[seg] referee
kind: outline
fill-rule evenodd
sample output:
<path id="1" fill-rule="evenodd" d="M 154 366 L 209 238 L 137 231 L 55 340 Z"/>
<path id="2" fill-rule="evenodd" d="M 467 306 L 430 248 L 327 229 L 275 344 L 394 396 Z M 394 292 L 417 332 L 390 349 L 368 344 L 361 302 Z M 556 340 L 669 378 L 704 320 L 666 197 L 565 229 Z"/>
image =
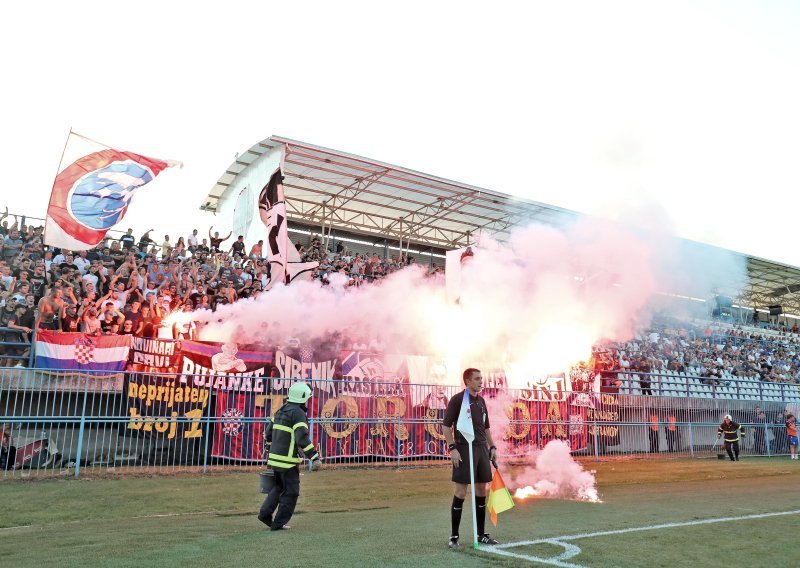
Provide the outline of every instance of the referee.
<path id="1" fill-rule="evenodd" d="M 490 461 L 496 459 L 497 453 L 491 434 L 486 402 L 479 394 L 482 389 L 483 381 L 481 370 L 469 368 L 463 372 L 463 381 L 469 393 L 470 412 L 475 436 L 473 443 L 476 515 L 478 536 L 478 543 L 493 545 L 500 544 L 485 531 L 487 483 L 491 482 L 492 475 Z M 444 433 L 449 449 L 453 466 L 452 477 L 454 484 L 454 495 L 451 508 L 452 530 L 448 545 L 451 548 L 459 548 L 459 529 L 465 497 L 470 480 L 468 443 L 455 426 L 458 420 L 464 396 L 453 396 L 449 401 L 442 424 Z"/>

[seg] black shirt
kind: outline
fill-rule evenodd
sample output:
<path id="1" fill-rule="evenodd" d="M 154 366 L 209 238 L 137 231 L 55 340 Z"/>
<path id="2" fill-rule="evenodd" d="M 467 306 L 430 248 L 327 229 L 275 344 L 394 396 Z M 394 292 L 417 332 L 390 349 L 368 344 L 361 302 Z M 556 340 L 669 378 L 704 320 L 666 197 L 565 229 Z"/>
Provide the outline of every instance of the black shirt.
<path id="1" fill-rule="evenodd" d="M 129 310 L 122 312 L 125 317 L 125 321 L 131 321 L 133 324 L 133 330 L 135 331 L 138 327 L 139 323 L 142 321 L 143 317 L 140 310 L 135 313 Z"/>
<path id="2" fill-rule="evenodd" d="M 31 329 L 35 328 L 35 319 L 33 310 L 26 310 L 26 312 L 21 315 L 17 315 L 16 313 L 8 318 L 8 323 L 5 325 L 14 324 L 23 327 L 27 327 Z M 23 332 L 20 331 L 6 332 L 6 341 L 22 341 L 26 338 L 23 337 Z"/>
<path id="3" fill-rule="evenodd" d="M 486 445 L 487 441 L 486 439 L 485 430 L 490 428 L 488 413 L 485 400 L 480 395 L 474 396 L 469 394 L 470 408 L 475 438 L 473 444 L 478 445 Z M 463 391 L 452 397 L 448 403 L 444 418 L 442 423 L 445 428 L 451 428 L 457 423 L 464 397 Z M 455 428 L 455 440 L 457 444 L 466 445 L 466 441 L 459 431 Z"/>
<path id="4" fill-rule="evenodd" d="M 67 332 L 76 332 L 80 331 L 79 327 L 80 319 L 77 315 L 71 316 L 67 313 L 61 321 L 61 327 L 62 331 Z"/>
<path id="5" fill-rule="evenodd" d="M 136 239 L 131 235 L 125 234 L 120 238 L 121 244 L 123 249 L 126 250 L 130 249 L 133 245 Z"/>
<path id="6" fill-rule="evenodd" d="M 41 298 L 44 294 L 45 289 L 47 281 L 45 275 L 38 276 L 34 275 L 30 277 L 31 287 L 31 293 L 33 293 L 37 300 Z"/>

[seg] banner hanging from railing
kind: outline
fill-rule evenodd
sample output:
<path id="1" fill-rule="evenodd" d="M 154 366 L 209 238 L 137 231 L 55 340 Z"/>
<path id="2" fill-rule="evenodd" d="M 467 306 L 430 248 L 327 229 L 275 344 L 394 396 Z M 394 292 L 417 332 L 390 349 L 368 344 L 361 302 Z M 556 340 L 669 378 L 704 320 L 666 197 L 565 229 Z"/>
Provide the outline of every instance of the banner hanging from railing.
<path id="1" fill-rule="evenodd" d="M 246 461 L 265 461 L 263 434 L 271 389 L 269 376 L 274 374 L 273 358 L 272 353 L 241 348 L 235 343 L 216 343 L 183 341 L 183 363 L 180 383 L 207 388 L 213 393 L 214 401 L 215 428 L 211 456 Z"/>
<path id="2" fill-rule="evenodd" d="M 104 335 L 91 335 L 84 333 L 65 333 L 49 330 L 41 330 L 37 333 L 35 344 L 36 352 L 35 365 L 36 369 L 55 370 L 59 372 L 82 372 L 105 371 L 110 373 L 121 372 L 126 369 L 132 340 L 132 336 Z"/>

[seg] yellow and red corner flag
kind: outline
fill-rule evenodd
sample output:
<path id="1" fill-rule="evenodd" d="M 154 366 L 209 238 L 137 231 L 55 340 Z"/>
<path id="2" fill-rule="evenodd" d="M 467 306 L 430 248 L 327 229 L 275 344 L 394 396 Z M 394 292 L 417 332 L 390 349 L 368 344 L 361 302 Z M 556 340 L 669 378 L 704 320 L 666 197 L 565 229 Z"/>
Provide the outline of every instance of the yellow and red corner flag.
<path id="1" fill-rule="evenodd" d="M 505 485 L 501 476 L 499 470 L 495 469 L 492 480 L 488 500 L 488 508 L 491 520 L 496 528 L 497 524 L 497 514 L 504 512 L 510 509 L 515 505 L 509 491 Z"/>

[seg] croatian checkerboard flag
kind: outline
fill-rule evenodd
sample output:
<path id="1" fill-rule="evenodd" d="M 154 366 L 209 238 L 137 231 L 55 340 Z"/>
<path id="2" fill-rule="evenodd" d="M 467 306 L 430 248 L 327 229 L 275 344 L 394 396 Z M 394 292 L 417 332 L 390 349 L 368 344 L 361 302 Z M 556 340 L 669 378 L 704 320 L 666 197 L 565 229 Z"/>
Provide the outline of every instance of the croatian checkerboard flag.
<path id="1" fill-rule="evenodd" d="M 102 371 L 119 372 L 125 370 L 132 341 L 131 336 L 104 335 L 92 336 L 82 333 L 65 333 L 46 330 L 42 330 L 37 333 L 35 344 L 36 349 L 35 368 L 62 371 Z"/>
<path id="2" fill-rule="evenodd" d="M 72 250 L 87 250 L 101 242 L 109 229 L 121 221 L 136 190 L 152 181 L 165 169 L 181 163 L 151 158 L 103 146 L 70 131 L 63 162 L 69 164 L 59 171 L 54 183 L 46 217 L 44 238 L 45 244 Z"/>

